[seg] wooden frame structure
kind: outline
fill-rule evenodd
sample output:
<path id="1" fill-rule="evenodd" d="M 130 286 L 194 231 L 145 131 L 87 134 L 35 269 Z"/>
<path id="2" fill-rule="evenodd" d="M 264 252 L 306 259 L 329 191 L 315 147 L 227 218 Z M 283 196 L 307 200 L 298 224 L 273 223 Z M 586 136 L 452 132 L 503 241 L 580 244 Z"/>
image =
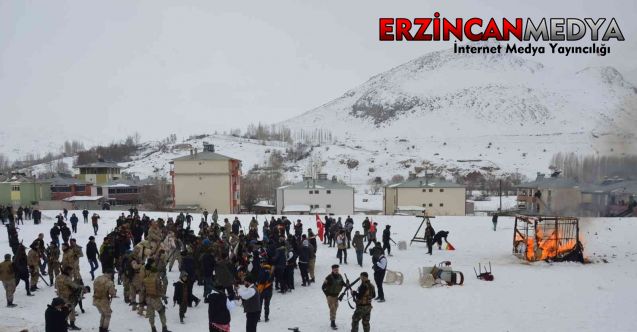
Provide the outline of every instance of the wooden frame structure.
<path id="1" fill-rule="evenodd" d="M 513 254 L 518 257 L 530 261 L 574 261 L 583 262 L 583 246 L 580 241 L 579 236 L 579 219 L 574 217 L 538 216 L 516 215 L 515 220 L 513 238 Z"/>

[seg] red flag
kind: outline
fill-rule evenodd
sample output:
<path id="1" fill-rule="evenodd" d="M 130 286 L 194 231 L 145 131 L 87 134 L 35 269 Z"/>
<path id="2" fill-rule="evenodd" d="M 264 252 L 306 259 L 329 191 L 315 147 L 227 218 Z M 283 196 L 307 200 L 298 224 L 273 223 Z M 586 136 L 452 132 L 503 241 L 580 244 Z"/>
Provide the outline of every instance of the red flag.
<path id="1" fill-rule="evenodd" d="M 454 245 L 453 247 L 451 243 L 447 243 L 447 250 L 455 250 L 455 248 Z"/>
<path id="2" fill-rule="evenodd" d="M 324 225 L 320 218 L 320 217 L 317 213 L 316 215 L 316 219 L 318 234 L 317 234 L 321 242 L 324 238 Z"/>

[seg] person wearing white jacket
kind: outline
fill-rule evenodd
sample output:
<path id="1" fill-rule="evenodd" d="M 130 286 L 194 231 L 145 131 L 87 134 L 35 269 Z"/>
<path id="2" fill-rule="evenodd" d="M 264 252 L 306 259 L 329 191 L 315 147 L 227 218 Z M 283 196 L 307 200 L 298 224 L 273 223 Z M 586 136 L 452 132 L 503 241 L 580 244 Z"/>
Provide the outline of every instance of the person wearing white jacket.
<path id="1" fill-rule="evenodd" d="M 378 292 L 378 297 L 375 299 L 379 302 L 384 302 L 385 300 L 383 288 L 383 282 L 385 275 L 387 267 L 387 260 L 384 254 L 381 254 L 378 258 L 373 266 L 374 272 L 374 278 Z"/>
<path id="2" fill-rule="evenodd" d="M 241 298 L 243 302 L 244 311 L 246 314 L 246 332 L 257 332 L 257 324 L 260 317 L 261 306 L 260 303 L 260 296 L 253 281 L 247 276 L 244 282 L 244 287 L 239 288 L 238 293 Z"/>

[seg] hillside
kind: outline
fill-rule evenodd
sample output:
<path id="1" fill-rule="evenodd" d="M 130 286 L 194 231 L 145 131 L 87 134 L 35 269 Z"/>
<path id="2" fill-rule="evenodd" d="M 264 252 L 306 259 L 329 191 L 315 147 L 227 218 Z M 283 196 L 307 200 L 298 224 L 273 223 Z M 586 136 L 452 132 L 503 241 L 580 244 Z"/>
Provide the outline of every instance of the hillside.
<path id="1" fill-rule="evenodd" d="M 379 176 L 386 180 L 397 174 L 406 176 L 408 172 L 438 172 L 445 176 L 477 170 L 498 173 L 519 172 L 531 177 L 538 171 L 546 170 L 554 153 L 561 152 L 612 154 L 637 153 L 637 137 L 634 132 L 637 122 L 637 89 L 612 67 L 593 67 L 574 72 L 567 72 L 510 54 L 490 55 L 460 55 L 449 50 L 430 53 L 375 76 L 334 100 L 282 123 L 293 130 L 325 129 L 332 132 L 334 139 L 308 148 L 307 157 L 284 164 L 286 180 L 300 180 L 310 163 L 322 163 L 322 171 L 365 189 L 370 178 Z M 132 161 L 120 164 L 128 172 L 144 177 L 154 175 L 167 176 L 171 159 L 187 154 L 192 146 L 200 148 L 204 140 L 215 144 L 218 152 L 243 160 L 244 174 L 255 165 L 265 165 L 271 151 L 278 150 L 283 153 L 289 146 L 284 142 L 252 140 L 217 134 L 200 139 L 194 139 L 168 145 L 158 142 L 146 142 Z M 359 166 L 349 169 L 347 162 L 356 160 Z M 64 132 L 54 131 L 51 142 Z M 5 141 L 0 148 L 5 151 L 9 146 Z M 24 150 L 26 145 L 14 145 Z"/>

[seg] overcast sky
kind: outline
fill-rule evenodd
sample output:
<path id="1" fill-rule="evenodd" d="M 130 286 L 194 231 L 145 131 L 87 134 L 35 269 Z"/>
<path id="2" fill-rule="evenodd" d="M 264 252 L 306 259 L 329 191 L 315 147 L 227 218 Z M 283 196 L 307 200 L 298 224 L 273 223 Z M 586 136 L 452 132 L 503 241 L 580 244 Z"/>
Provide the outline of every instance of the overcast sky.
<path id="1" fill-rule="evenodd" d="M 616 17 L 627 40 L 623 43 L 611 42 L 612 53 L 606 57 L 545 55 L 536 59 L 575 70 L 590 65 L 613 65 L 624 73 L 636 73 L 637 44 L 635 40 L 637 1 L 570 1 L 566 4 L 555 1 L 454 1 L 450 2 L 390 1 L 181 1 L 49 1 L 1 0 L 0 5 L 0 110 L 2 117 L 0 131 L 18 127 L 41 128 L 58 127 L 72 138 L 75 132 L 110 138 L 139 130 L 143 138 L 163 137 L 174 132 L 183 135 L 245 127 L 248 123 L 281 121 L 325 103 L 376 74 L 433 50 L 452 46 L 444 43 L 378 42 L 378 17 L 431 17 L 437 10 L 445 17 L 581 17 Z"/>

